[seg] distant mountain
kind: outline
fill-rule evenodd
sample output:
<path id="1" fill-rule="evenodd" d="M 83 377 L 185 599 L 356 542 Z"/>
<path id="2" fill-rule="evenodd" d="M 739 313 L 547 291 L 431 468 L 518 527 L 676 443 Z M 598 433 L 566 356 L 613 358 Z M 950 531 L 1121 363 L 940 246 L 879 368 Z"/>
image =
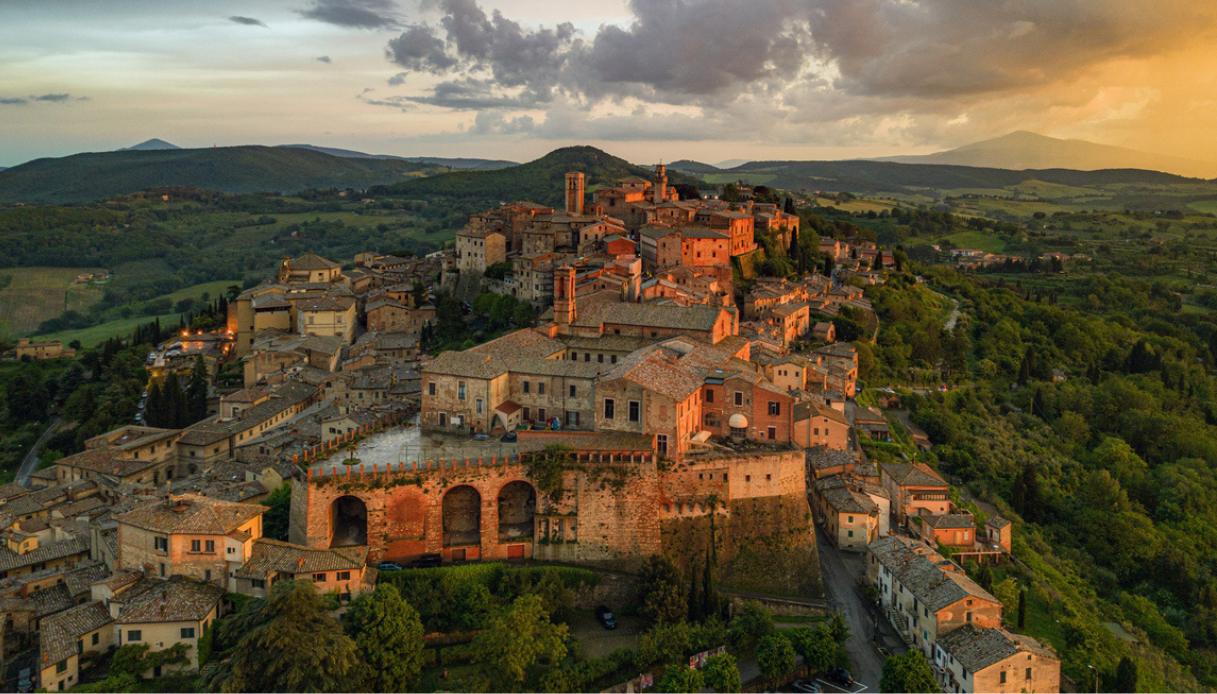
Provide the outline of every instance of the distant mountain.
<path id="1" fill-rule="evenodd" d="M 279 145 L 285 147 L 305 149 L 345 158 L 366 159 L 391 159 L 405 161 L 432 166 L 442 166 L 454 169 L 472 169 L 476 170 L 495 169 L 518 165 L 514 161 L 471 158 L 419 157 L 406 157 L 394 155 L 376 154 L 371 154 L 353 150 L 319 146 L 307 144 Z"/>
<path id="2" fill-rule="evenodd" d="M 729 159 L 718 162 L 715 166 L 720 169 L 728 169 L 737 167 L 749 163 L 750 160 L 742 159 Z"/>
<path id="3" fill-rule="evenodd" d="M 1015 170 L 967 166 L 911 164 L 864 160 L 847 161 L 764 161 L 750 162 L 723 172 L 748 182 L 794 191 L 844 191 L 860 193 L 903 192 L 973 188 L 1003 188 L 1034 180 L 1073 186 L 1116 184 L 1158 184 L 1195 183 L 1194 179 L 1156 171 L 1132 169 L 1114 169 L 1091 171 L 1063 169 Z"/>
<path id="4" fill-rule="evenodd" d="M 585 172 L 588 192 L 598 186 L 614 185 L 618 179 L 634 176 L 650 178 L 653 174 L 650 168 L 635 165 L 590 146 L 576 146 L 555 150 L 534 161 L 496 170 L 480 171 L 459 171 L 405 181 L 372 192 L 432 199 L 448 198 L 456 211 L 468 212 L 510 201 L 527 200 L 553 206 L 564 204 L 564 174 L 572 170 Z M 694 182 L 692 178 L 677 171 L 669 174 L 669 183 Z"/>
<path id="5" fill-rule="evenodd" d="M 682 171 L 695 174 L 718 173 L 721 169 L 716 166 L 694 160 L 682 159 L 673 162 L 667 165 L 668 170 Z"/>
<path id="6" fill-rule="evenodd" d="M 157 150 L 177 150 L 182 148 L 167 141 L 157 138 L 152 138 L 138 144 L 125 148 L 120 151 L 134 151 Z"/>
<path id="7" fill-rule="evenodd" d="M 1066 168 L 1080 170 L 1122 169 L 1142 169 L 1167 172 L 1194 177 L 1217 177 L 1217 164 L 1100 144 L 1082 140 L 1053 138 L 1026 131 L 1018 131 L 1003 136 L 966 145 L 958 148 L 931 154 L 884 157 L 876 160 L 901 163 L 955 165 L 1017 169 Z"/>
<path id="8" fill-rule="evenodd" d="M 0 172 L 0 202 L 43 202 L 48 203 L 92 201 L 157 187 L 184 186 L 227 192 L 294 192 L 310 188 L 347 187 L 362 188 L 435 172 L 438 168 L 409 161 L 343 158 L 304 149 L 257 146 L 239 146 L 207 149 L 134 150 L 79 154 L 66 157 L 37 159 Z"/>

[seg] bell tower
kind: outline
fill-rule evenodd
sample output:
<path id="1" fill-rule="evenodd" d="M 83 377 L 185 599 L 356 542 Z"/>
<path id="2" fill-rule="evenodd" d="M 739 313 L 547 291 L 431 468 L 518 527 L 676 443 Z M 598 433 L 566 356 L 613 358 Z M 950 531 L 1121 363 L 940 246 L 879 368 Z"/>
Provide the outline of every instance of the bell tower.
<path id="1" fill-rule="evenodd" d="M 564 265 L 554 270 L 554 291 L 553 308 L 554 322 L 558 326 L 560 334 L 569 334 L 570 326 L 575 322 L 577 315 L 575 289 L 576 272 L 574 267 Z"/>
<path id="2" fill-rule="evenodd" d="M 667 194 L 667 181 L 666 166 L 660 163 L 655 166 L 655 184 L 653 190 L 653 203 L 658 204 L 662 203 L 666 200 Z"/>
<path id="3" fill-rule="evenodd" d="M 581 172 L 569 172 L 565 174 L 565 210 L 567 214 L 573 216 L 582 215 L 584 210 L 585 188 L 585 175 Z"/>

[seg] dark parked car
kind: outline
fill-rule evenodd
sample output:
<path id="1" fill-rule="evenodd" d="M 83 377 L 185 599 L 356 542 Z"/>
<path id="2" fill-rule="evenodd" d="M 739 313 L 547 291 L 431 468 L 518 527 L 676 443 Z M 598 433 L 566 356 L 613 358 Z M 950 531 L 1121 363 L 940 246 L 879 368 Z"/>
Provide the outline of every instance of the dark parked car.
<path id="1" fill-rule="evenodd" d="M 514 430 L 506 432 L 500 439 L 503 442 L 513 443 L 518 440 L 518 436 L 517 431 Z"/>
<path id="2" fill-rule="evenodd" d="M 845 687 L 851 686 L 855 683 L 849 671 L 841 667 L 834 667 L 828 671 L 827 678 L 835 684 Z"/>
<path id="3" fill-rule="evenodd" d="M 803 692 L 807 694 L 819 694 L 823 691 L 818 683 L 807 680 L 795 680 L 791 685 L 791 687 L 794 691 Z"/>
<path id="4" fill-rule="evenodd" d="M 19 673 L 17 688 L 17 691 L 24 693 L 32 692 L 34 688 L 33 686 L 31 670 L 28 668 L 22 668 Z"/>
<path id="5" fill-rule="evenodd" d="M 412 568 L 430 568 L 442 565 L 442 556 L 437 553 L 424 554 L 413 560 L 408 564 Z"/>
<path id="6" fill-rule="evenodd" d="M 607 606 L 602 605 L 597 607 L 595 611 L 597 618 L 605 629 L 612 630 L 616 628 L 617 624 L 614 616 Z"/>
<path id="7" fill-rule="evenodd" d="M 377 565 L 377 569 L 382 572 L 388 572 L 399 571 L 403 569 L 401 565 L 394 562 L 381 562 Z"/>

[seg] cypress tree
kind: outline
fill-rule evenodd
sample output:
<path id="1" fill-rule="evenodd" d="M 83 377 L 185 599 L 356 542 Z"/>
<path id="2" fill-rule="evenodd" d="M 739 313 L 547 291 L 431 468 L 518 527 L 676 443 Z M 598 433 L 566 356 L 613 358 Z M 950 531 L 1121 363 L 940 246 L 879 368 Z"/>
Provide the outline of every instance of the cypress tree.
<path id="1" fill-rule="evenodd" d="M 1017 607 L 1017 626 L 1020 630 L 1024 628 L 1025 618 L 1026 594 L 1025 589 L 1019 592 Z"/>
<path id="2" fill-rule="evenodd" d="M 164 381 L 165 397 L 164 407 L 166 415 L 166 425 L 173 428 L 181 427 L 185 425 L 187 417 L 185 398 L 176 372 L 171 371 Z"/>
<path id="3" fill-rule="evenodd" d="M 196 422 L 206 417 L 209 380 L 206 365 L 201 354 L 196 356 L 196 358 L 186 392 L 186 408 L 188 423 Z"/>

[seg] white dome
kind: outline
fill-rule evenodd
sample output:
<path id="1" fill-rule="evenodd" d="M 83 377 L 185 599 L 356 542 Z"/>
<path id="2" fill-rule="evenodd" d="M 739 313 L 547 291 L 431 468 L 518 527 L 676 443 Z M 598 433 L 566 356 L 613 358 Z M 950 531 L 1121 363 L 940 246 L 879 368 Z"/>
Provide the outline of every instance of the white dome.
<path id="1" fill-rule="evenodd" d="M 735 429 L 744 429 L 748 427 L 748 420 L 746 416 L 737 412 L 729 417 L 729 427 Z"/>

